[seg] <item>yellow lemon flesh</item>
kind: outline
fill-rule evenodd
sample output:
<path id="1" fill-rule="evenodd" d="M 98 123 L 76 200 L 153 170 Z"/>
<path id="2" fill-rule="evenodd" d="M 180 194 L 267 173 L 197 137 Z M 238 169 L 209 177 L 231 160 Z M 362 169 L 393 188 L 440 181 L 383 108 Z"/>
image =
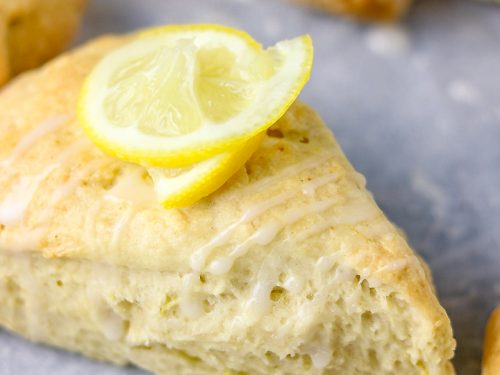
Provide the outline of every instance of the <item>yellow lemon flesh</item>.
<path id="1" fill-rule="evenodd" d="M 143 32 L 131 42 L 111 52 L 98 63 L 88 77 L 82 90 L 79 102 L 78 115 L 86 133 L 101 149 L 121 159 L 146 166 L 175 168 L 187 166 L 210 158 L 228 150 L 234 150 L 269 127 L 282 116 L 296 98 L 309 77 L 312 63 L 312 44 L 308 35 L 283 41 L 265 50 L 248 35 L 239 30 L 217 25 L 180 25 L 155 28 Z"/>

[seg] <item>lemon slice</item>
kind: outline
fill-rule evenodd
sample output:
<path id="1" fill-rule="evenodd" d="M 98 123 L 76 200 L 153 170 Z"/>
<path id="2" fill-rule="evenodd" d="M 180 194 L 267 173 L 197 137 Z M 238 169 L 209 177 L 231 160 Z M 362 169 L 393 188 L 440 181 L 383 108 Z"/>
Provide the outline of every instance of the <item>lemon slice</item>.
<path id="1" fill-rule="evenodd" d="M 189 206 L 202 198 L 207 196 L 223 185 L 237 170 L 241 168 L 258 147 L 264 135 L 260 134 L 247 141 L 237 149 L 223 153 L 187 167 L 175 168 L 167 168 L 147 167 L 147 170 L 153 181 L 155 191 L 159 200 L 165 208 L 182 207 Z"/>
<path id="2" fill-rule="evenodd" d="M 110 154 L 124 160 L 147 166 L 166 167 L 184 167 L 238 147 L 270 126 L 283 115 L 296 98 L 309 77 L 313 56 L 311 40 L 308 35 L 280 42 L 265 50 L 248 35 L 241 31 L 219 25 L 179 25 L 149 29 L 131 42 L 111 52 L 98 63 L 88 77 L 82 89 L 79 102 L 78 115 L 86 133 L 98 146 Z"/>

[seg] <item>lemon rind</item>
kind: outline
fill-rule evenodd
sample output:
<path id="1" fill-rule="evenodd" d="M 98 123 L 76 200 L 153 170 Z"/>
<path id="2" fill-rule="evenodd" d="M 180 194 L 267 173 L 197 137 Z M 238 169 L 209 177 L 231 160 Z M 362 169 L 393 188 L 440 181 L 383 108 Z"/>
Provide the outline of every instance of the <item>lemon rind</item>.
<path id="1" fill-rule="evenodd" d="M 192 169 L 178 177 L 170 178 L 163 176 L 160 168 L 146 168 L 153 180 L 155 191 L 163 207 L 169 209 L 187 207 L 218 190 L 226 181 L 244 165 L 259 146 L 265 133 L 261 133 L 246 142 L 239 148 L 213 157 L 192 166 Z"/>

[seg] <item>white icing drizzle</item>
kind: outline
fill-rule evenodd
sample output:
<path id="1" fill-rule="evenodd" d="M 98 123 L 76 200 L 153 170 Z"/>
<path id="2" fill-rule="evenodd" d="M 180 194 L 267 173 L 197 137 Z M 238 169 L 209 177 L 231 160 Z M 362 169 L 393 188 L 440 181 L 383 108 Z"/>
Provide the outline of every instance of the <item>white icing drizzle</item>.
<path id="1" fill-rule="evenodd" d="M 284 226 L 295 222 L 302 218 L 307 214 L 324 210 L 332 205 L 337 198 L 326 201 L 312 203 L 304 208 L 292 209 L 287 211 L 283 216 L 283 220 L 278 223 L 274 221 L 267 224 L 258 229 L 251 237 L 244 242 L 236 246 L 229 255 L 229 259 L 219 259 L 211 263 L 209 267 L 210 272 L 218 274 L 225 273 L 230 269 L 235 258 L 244 254 L 250 244 L 255 243 L 263 245 L 268 244 Z M 198 249 L 193 253 L 190 260 L 192 269 L 199 271 L 205 266 L 206 261 L 213 249 L 226 243 L 236 228 L 240 225 L 250 221 L 274 207 L 287 201 L 297 194 L 298 190 L 291 190 L 277 195 L 254 206 L 247 209 L 239 219 L 227 227 L 211 239 L 209 242 Z M 335 174 L 329 174 L 315 178 L 307 183 L 306 194 L 308 195 L 313 194 L 320 187 L 336 179 Z M 283 173 L 260 181 L 252 186 L 258 185 L 259 189 L 263 188 L 269 184 L 283 179 L 283 175 L 291 174 L 293 169 L 289 169 Z M 307 161 L 302 166 L 294 168 L 295 173 L 301 170 L 307 169 L 311 165 L 311 161 Z M 322 161 L 315 160 L 315 167 Z"/>
<path id="2" fill-rule="evenodd" d="M 252 243 L 256 243 L 262 245 L 268 244 L 277 234 L 281 227 L 277 222 L 270 222 L 255 231 L 253 235 L 243 242 L 235 246 L 228 255 L 217 258 L 209 264 L 208 271 L 214 274 L 219 275 L 226 273 L 230 270 L 234 263 L 235 259 L 245 254 Z"/>
<path id="3" fill-rule="evenodd" d="M 316 334 L 307 341 L 300 352 L 310 355 L 314 368 L 319 369 L 323 369 L 327 367 L 330 362 L 332 357 L 331 344 L 328 339 L 328 335 L 323 335 L 324 327 L 316 325 L 316 329 L 312 329 L 318 320 L 318 315 L 322 314 L 322 309 L 325 305 L 329 295 L 332 285 L 338 282 L 337 277 L 328 277 L 335 261 L 335 256 L 323 256 L 318 259 L 314 268 L 314 273 L 319 276 L 320 283 L 317 290 L 312 299 L 307 301 L 300 306 L 297 316 L 297 321 L 307 328 L 306 332 L 316 332 Z"/>
<path id="4" fill-rule="evenodd" d="M 209 266 L 208 271 L 215 274 L 222 274 L 228 272 L 237 258 L 243 256 L 252 244 L 266 245 L 272 241 L 276 236 L 285 226 L 293 224 L 309 214 L 318 213 L 331 207 L 340 200 L 337 198 L 333 198 L 322 201 L 317 201 L 303 207 L 290 209 L 285 212 L 279 222 L 275 221 L 268 222 L 257 229 L 252 236 L 243 242 L 237 245 L 230 251 L 228 255 L 223 256 L 211 262 Z"/>
<path id="5" fill-rule="evenodd" d="M 114 186 L 106 193 L 105 198 L 117 202 L 127 202 L 128 206 L 113 226 L 110 246 L 114 249 L 118 248 L 124 232 L 129 226 L 135 215 L 142 209 L 149 206 L 158 205 L 152 184 L 148 184 L 143 177 L 144 173 L 144 169 L 139 167 L 131 166 L 124 171 L 124 172 L 117 180 Z"/>
<path id="6" fill-rule="evenodd" d="M 326 210 L 330 208 L 335 204 L 340 202 L 340 197 L 335 197 L 327 199 L 320 201 L 316 201 L 310 204 L 303 207 L 288 209 L 283 215 L 283 219 L 282 224 L 286 225 L 294 223 L 298 221 L 307 215 L 315 213 L 319 213 Z"/>
<path id="7" fill-rule="evenodd" d="M 86 166 L 78 170 L 71 175 L 67 182 L 58 187 L 53 193 L 50 199 L 46 209 L 40 214 L 40 220 L 44 222 L 50 219 L 50 217 L 54 210 L 54 207 L 62 200 L 66 197 L 70 195 L 81 183 L 84 178 L 92 172 L 93 172 L 105 164 L 107 163 L 102 160 L 96 159 L 87 164 Z"/>
<path id="8" fill-rule="evenodd" d="M 371 203 L 363 203 L 356 201 L 352 201 L 352 202 L 344 206 L 342 212 L 335 213 L 323 221 L 310 225 L 308 229 L 298 234 L 294 239 L 295 242 L 303 241 L 311 236 L 321 232 L 334 225 L 345 225 L 354 224 L 374 219 L 380 213 L 374 206 L 370 206 Z"/>
<path id="9" fill-rule="evenodd" d="M 260 268 L 257 277 L 257 281 L 253 288 L 251 296 L 245 305 L 244 310 L 245 318 L 252 322 L 269 313 L 272 307 L 271 293 L 273 288 L 278 284 L 278 274 L 280 270 L 279 260 L 272 258 L 270 253 Z M 328 295 L 328 288 L 321 288 L 314 296 L 312 301 L 305 302 L 301 307 L 298 314 L 303 322 L 306 322 L 308 316 L 312 316 L 309 312 L 325 304 L 319 302 L 319 300 L 324 301 Z M 329 270 L 333 267 L 335 260 L 334 256 L 325 256 L 318 259 L 314 268 L 314 273 L 319 273 L 320 277 L 327 275 Z M 303 279 L 297 276 L 292 276 L 287 279 L 283 285 L 285 289 L 298 293 L 304 288 L 305 282 Z M 325 350 L 318 350 L 310 355 L 316 355 L 317 364 L 320 366 L 325 362 L 321 360 L 326 356 Z M 316 206 L 311 205 L 311 207 L 318 208 L 330 207 L 337 200 L 331 199 L 328 206 L 319 204 Z M 318 204 L 323 202 L 314 202 Z M 327 365 L 327 361 L 323 367 Z"/>
<path id="10" fill-rule="evenodd" d="M 294 242 L 301 242 L 313 235 L 323 231 L 333 225 L 333 220 L 325 220 L 327 221 L 323 221 L 310 225 L 308 229 L 303 231 L 303 232 L 297 234 L 294 239 Z"/>
<path id="11" fill-rule="evenodd" d="M 104 295 L 99 294 L 100 289 L 98 288 L 93 290 L 88 290 L 88 297 L 92 307 L 93 307 L 94 319 L 104 337 L 111 341 L 117 341 L 123 338 L 126 333 L 125 321 L 113 308 L 107 301 Z M 109 269 L 104 269 L 104 267 L 95 267 L 93 271 L 94 275 L 93 281 L 98 280 L 102 283 L 102 275 L 109 276 Z M 112 272 L 112 278 L 114 276 Z"/>
<path id="12" fill-rule="evenodd" d="M 88 144 L 82 139 L 75 142 L 62 152 L 56 160 L 56 161 L 44 169 L 39 174 L 32 176 L 23 176 L 14 184 L 14 188 L 9 192 L 0 204 L 0 224 L 11 225 L 18 223 L 23 220 L 25 212 L 32 200 L 40 184 L 61 164 L 66 162 L 75 154 Z"/>
<path id="13" fill-rule="evenodd" d="M 21 139 L 16 145 L 10 154 L 6 159 L 0 161 L 0 166 L 6 167 L 10 166 L 32 146 L 38 140 L 45 135 L 55 131 L 65 123 L 70 117 L 66 115 L 57 115 L 46 120 L 42 122 L 37 126 L 30 132 L 23 137 Z"/>
<path id="14" fill-rule="evenodd" d="M 205 245 L 196 250 L 192 255 L 190 260 L 191 262 L 191 266 L 194 270 L 201 271 L 212 249 L 227 242 L 230 236 L 239 225 L 246 223 L 272 208 L 286 201 L 295 195 L 295 191 L 289 191 L 273 197 L 255 206 L 250 208 L 246 211 L 243 214 L 238 220 L 230 225 L 214 237 Z"/>
<path id="15" fill-rule="evenodd" d="M 329 346 L 324 346 L 326 347 L 319 347 L 311 349 L 310 349 L 308 353 L 311 358 L 313 365 L 316 369 L 324 369 L 329 363 L 332 357 L 332 353 Z"/>
<path id="16" fill-rule="evenodd" d="M 329 182 L 334 181 L 338 178 L 337 177 L 336 175 L 332 173 L 333 174 L 328 174 L 307 182 L 303 184 L 303 186 L 302 191 L 305 195 L 314 197 L 317 188 Z"/>
<path id="17" fill-rule="evenodd" d="M 376 273 L 395 272 L 402 270 L 404 267 L 409 266 L 412 262 L 416 261 L 412 258 L 406 257 L 407 258 L 402 258 L 388 263 L 382 267 L 377 270 Z"/>
<path id="18" fill-rule="evenodd" d="M 261 271 L 259 274 L 258 280 L 252 291 L 251 296 L 244 306 L 244 317 L 251 322 L 253 322 L 259 319 L 263 316 L 269 313 L 272 307 L 272 301 L 270 297 L 271 292 L 277 281 L 276 271 Z"/>
<path id="19" fill-rule="evenodd" d="M 284 288 L 289 291 L 296 294 L 300 293 L 303 289 L 305 285 L 305 282 L 303 278 L 297 275 L 290 275 L 285 281 L 283 285 Z"/>
<path id="20" fill-rule="evenodd" d="M 335 220 L 337 224 L 350 225 L 355 224 L 373 219 L 380 214 L 380 212 L 369 198 L 357 198 L 357 199 L 351 200 L 349 204 L 345 205 L 341 211 L 337 212 L 335 216 Z"/>
<path id="21" fill-rule="evenodd" d="M 250 238 L 251 242 L 255 243 L 259 245 L 266 245 L 270 243 L 276 236 L 286 223 L 280 222 L 272 221 L 258 228 Z M 230 253 L 238 256 L 240 254 L 234 251 Z M 285 220 L 288 221 L 290 220 Z"/>
<path id="22" fill-rule="evenodd" d="M 42 181 L 58 166 L 56 165 L 51 165 L 43 170 L 42 172 L 34 176 L 23 176 L 16 182 L 11 190 L 0 204 L 0 224 L 7 225 L 13 225 L 18 223 L 23 220 L 25 212 L 32 200 L 34 195 Z"/>
<path id="23" fill-rule="evenodd" d="M 101 323 L 101 328 L 102 332 L 107 339 L 111 341 L 118 341 L 124 337 L 125 333 L 125 322 L 111 307 L 107 307 L 107 309 L 101 312 L 101 317 L 100 315 Z"/>
<path id="24" fill-rule="evenodd" d="M 126 168 L 122 174 L 117 180 L 114 186 L 106 193 L 105 198 L 118 201 L 126 201 L 141 206 L 156 205 L 157 201 L 155 193 L 151 183 L 149 183 L 143 178 L 145 169 L 131 165 Z"/>
<path id="25" fill-rule="evenodd" d="M 194 273 L 190 273 L 182 276 L 182 289 L 180 298 L 180 302 L 179 306 L 181 311 L 185 316 L 189 318 L 194 319 L 198 318 L 203 315 L 204 311 L 202 294 L 194 290 L 199 286 L 200 282 L 199 278 L 199 274 Z"/>
<path id="26" fill-rule="evenodd" d="M 112 230 L 112 234 L 110 246 L 111 249 L 117 249 L 121 241 L 122 235 L 128 226 L 134 216 L 138 210 L 134 207 L 130 205 L 126 208 L 124 212 L 115 223 Z"/>
<path id="27" fill-rule="evenodd" d="M 315 269 L 319 270 L 321 273 L 325 273 L 331 269 L 333 265 L 335 260 L 333 256 L 322 256 L 316 261 L 315 268 Z"/>
<path id="28" fill-rule="evenodd" d="M 225 257 L 221 257 L 212 261 L 209 265 L 207 271 L 216 275 L 222 275 L 228 272 L 232 267 L 234 262 L 234 258 L 227 256 Z"/>

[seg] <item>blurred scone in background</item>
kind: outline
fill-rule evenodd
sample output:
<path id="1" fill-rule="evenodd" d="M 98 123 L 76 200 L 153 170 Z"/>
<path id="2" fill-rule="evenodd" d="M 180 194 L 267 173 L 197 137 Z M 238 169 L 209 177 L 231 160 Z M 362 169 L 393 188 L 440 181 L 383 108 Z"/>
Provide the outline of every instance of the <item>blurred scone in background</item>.
<path id="1" fill-rule="evenodd" d="M 396 20 L 405 14 L 412 0 L 294 0 L 296 2 L 311 6 L 336 14 L 348 15 L 348 16 L 366 20 L 385 21 L 392 21 Z"/>
<path id="2" fill-rule="evenodd" d="M 78 28 L 86 0 L 0 0 L 0 84 L 4 83 L 10 78 L 24 71 L 38 66 L 59 53 L 68 45 Z"/>

